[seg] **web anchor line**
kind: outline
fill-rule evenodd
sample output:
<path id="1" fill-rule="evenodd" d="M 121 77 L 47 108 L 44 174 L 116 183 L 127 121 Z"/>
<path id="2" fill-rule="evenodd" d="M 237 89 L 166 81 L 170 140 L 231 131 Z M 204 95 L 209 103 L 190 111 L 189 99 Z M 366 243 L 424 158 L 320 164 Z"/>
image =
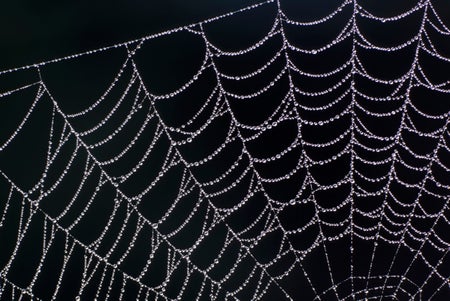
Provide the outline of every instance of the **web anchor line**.
<path id="1" fill-rule="evenodd" d="M 437 69 L 450 64 L 444 45 L 450 45 L 450 30 L 436 0 L 419 0 L 389 15 L 377 13 L 377 9 L 357 0 L 343 0 L 317 14 L 301 2 L 294 5 L 282 0 L 268 0 L 211 18 L 126 42 L 0 72 L 7 75 L 27 69 L 37 70 L 39 81 L 23 81 L 0 92 L 0 119 L 6 122 L 0 133 L 0 170 L 3 180 L 0 189 L 0 238 L 12 239 L 0 253 L 0 300 L 56 300 L 63 298 L 106 300 L 273 300 L 331 300 L 436 299 L 448 293 L 449 208 L 450 140 L 448 125 L 450 109 L 446 100 L 450 94 L 450 78 Z M 59 96 L 41 67 L 114 49 L 125 48 L 126 56 L 98 97 L 72 111 L 66 109 L 64 92 Z M 164 92 L 155 92 L 140 59 L 146 41 L 169 36 L 180 31 L 199 41 L 198 64 L 184 82 Z M 210 24 L 220 20 L 252 23 L 249 33 L 264 23 L 263 31 L 236 48 L 225 46 L 227 37 L 235 40 L 234 32 L 217 34 Z M 56 253 L 60 259 L 45 298 L 42 292 L 47 269 L 55 264 Z M 28 159 L 23 178 L 16 175 L 19 157 L 31 153 L 35 162 Z M 417 23 L 411 32 L 396 35 L 392 28 L 403 28 L 405 22 Z M 75 283 L 68 283 L 76 259 L 80 269 Z M 16 276 L 18 267 L 32 260 L 22 280 Z M 30 239 L 38 241 L 35 253 L 26 259 Z M 96 216 L 92 234 L 81 232 Z M 328 34 L 318 34 L 322 28 L 334 27 Z M 383 58 L 375 68 L 371 56 Z M 399 65 L 385 63 L 394 57 L 398 57 Z M 28 142 L 43 141 L 35 150 Z M 228 18 L 245 12 L 247 18 Z M 392 250 L 394 256 L 388 258 L 381 255 Z M 376 36 L 370 26 L 381 30 Z M 262 18 L 251 18 L 260 11 Z M 399 256 L 405 250 L 410 256 Z"/>
<path id="2" fill-rule="evenodd" d="M 215 21 L 259 7 L 268 4 L 272 3 L 276 0 L 267 0 L 263 2 L 258 3 L 230 12 L 201 21 L 187 25 L 181 26 L 157 33 L 148 35 L 143 37 L 112 45 L 103 47 L 96 49 L 83 52 L 66 56 L 28 65 L 23 66 L 0 71 L 0 75 L 17 71 L 41 67 L 46 65 L 76 58 L 83 56 L 105 51 L 117 48 L 128 46 L 133 44 L 145 42 L 145 41 L 161 37 L 185 30 L 186 30 L 190 27 L 197 25 L 210 23 Z"/>

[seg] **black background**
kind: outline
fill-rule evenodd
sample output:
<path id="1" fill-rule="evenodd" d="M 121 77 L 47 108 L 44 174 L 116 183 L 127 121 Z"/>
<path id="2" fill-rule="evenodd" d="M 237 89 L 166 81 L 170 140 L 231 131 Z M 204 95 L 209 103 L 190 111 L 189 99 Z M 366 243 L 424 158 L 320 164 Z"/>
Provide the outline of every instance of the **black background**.
<path id="1" fill-rule="evenodd" d="M 0 70 L 5 70 L 124 42 L 176 27 L 197 22 L 251 5 L 258 1 L 153 1 L 134 0 L 130 1 L 13 1 L 1 4 L 0 21 Z M 44 81 L 64 112 L 73 113 L 84 109 L 102 94 L 126 58 L 124 47 L 43 66 L 41 70 Z M 190 79 L 199 67 L 204 54 L 204 46 L 199 38 L 181 31 L 170 36 L 146 41 L 136 55 L 136 62 L 150 91 L 156 94 L 168 93 Z M 32 186 L 42 173 L 47 142 L 46 137 L 51 116 L 51 103 L 46 95 L 46 100 L 36 111 L 33 126 L 27 128 L 21 139 L 0 155 L 0 169 L 24 189 Z M 248 12 L 205 25 L 208 37 L 222 49 L 235 50 L 247 47 L 262 38 L 270 28 L 276 11 L 274 4 L 268 4 Z M 204 80 L 192 93 L 179 99 L 176 105 L 159 102 L 157 107 L 167 124 L 175 125 L 187 120 L 190 113 L 201 104 L 196 99 L 204 98 L 214 77 L 207 73 Z M 417 31 L 420 13 L 399 24 L 381 26 L 360 19 L 359 27 L 367 36 L 387 46 Z M 412 53 L 407 51 L 391 57 L 361 51 L 360 57 L 370 69 L 370 73 L 389 79 L 405 72 L 411 63 Z M 35 90 L 9 96 L 1 105 L 0 133 L 2 138 L 8 136 L 31 104 Z M 42 225 L 37 223 L 8 278 L 24 287 L 29 279 L 28 269 L 39 258 L 33 251 L 40 242 Z M 308 49 L 324 44 L 347 21 L 351 11 L 344 12 L 342 16 L 316 30 L 292 33 L 291 39 Z M 313 20 L 338 6 L 339 1 L 291 1 L 281 2 L 292 19 Z M 316 288 L 322 292 L 330 287 L 330 279 L 322 246 L 306 257 L 305 266 Z M 140 209 L 151 221 L 167 207 L 165 202 L 179 178 L 179 171 L 168 176 L 167 184 L 148 197 Z M 229 120 L 212 125 L 209 136 L 182 151 L 188 161 L 209 153 L 221 142 Z M 327 243 L 333 274 L 338 281 L 349 277 L 349 241 L 347 237 L 337 243 Z M 112 188 L 108 186 L 99 198 L 92 217 L 73 233 L 76 238 L 88 242 L 95 237 L 96 214 L 102 216 L 111 209 Z M 280 98 L 284 90 L 282 86 L 270 95 L 262 97 L 260 105 L 234 106 L 237 118 L 250 124 L 255 123 L 271 110 L 272 98 Z M 313 58 L 298 58 L 305 70 L 324 72 L 341 63 L 349 54 L 349 45 L 344 44 L 333 53 Z M 289 126 L 281 127 L 263 142 L 250 150 L 256 157 L 278 152 L 298 130 Z M 13 197 L 12 216 L 6 231 L 0 231 L 0 268 L 9 257 L 14 241 L 20 198 L 18 194 Z M 124 187 L 124 191 L 131 194 L 141 190 L 159 170 L 152 167 L 161 163 L 161 157 L 168 149 L 163 142 L 138 178 Z M 53 216 L 60 208 L 54 205 L 67 202 L 67 191 L 76 186 L 79 173 L 84 165 L 82 158 L 73 165 L 78 173 L 68 174 L 69 184 L 42 203 L 43 210 Z M 448 94 L 438 96 L 429 91 L 416 97 L 421 109 L 430 114 L 442 114 L 449 111 L 450 102 Z M 241 61 L 219 62 L 230 74 L 254 70 L 274 52 L 276 41 L 253 60 L 245 58 Z M 80 249 L 71 265 L 60 294 L 61 300 L 72 300 L 79 285 L 82 254 Z M 409 1 L 359 1 L 362 6 L 378 15 L 392 16 L 413 5 Z M 0 92 L 39 80 L 35 69 L 30 69 L 0 75 Z M 39 279 L 35 294 L 45 300 L 52 294 L 58 267 L 51 259 L 45 264 L 48 268 Z M 298 300 L 309 300 L 314 296 L 298 271 L 281 284 Z M 359 241 L 355 245 L 354 263 L 357 276 L 366 276 L 373 243 Z M 300 173 L 282 185 L 267 188 L 274 198 L 287 199 L 296 191 L 304 176 Z M 383 244 L 376 256 L 373 275 L 385 275 L 396 247 Z M 348 160 L 316 171 L 324 182 L 334 182 L 348 166 Z M 254 215 L 265 198 L 257 195 L 254 205 L 229 221 L 238 228 Z M 448 65 L 431 62 L 425 58 L 419 62 L 437 78 L 448 78 L 450 73 Z M 286 225 L 297 226 L 309 219 L 306 207 L 282 215 Z M 275 69 L 248 85 L 230 84 L 229 89 L 244 94 L 274 77 Z M 418 263 L 407 277 L 421 284 L 424 275 L 428 276 L 430 268 Z M 295 158 L 261 170 L 270 176 L 293 167 Z M 410 264 L 411 254 L 402 249 L 395 268 L 398 275 Z M 199 265 L 207 265 L 210 255 L 218 251 L 207 245 L 196 254 Z M 337 126 L 326 133 L 313 129 L 304 136 L 325 140 L 341 130 Z M 450 3 L 444 0 L 432 1 L 444 19 L 450 21 Z M 277 238 L 271 238 L 257 254 L 262 259 L 271 258 Z M 124 139 L 95 154 L 100 158 L 107 158 L 126 144 Z M 104 115 L 100 112 L 74 126 L 79 131 L 95 124 Z M 62 153 L 53 175 L 55 180 L 73 151 L 73 147 Z M 199 177 L 210 178 L 219 172 L 220 164 L 195 171 Z M 309 82 L 300 78 L 298 86 L 319 90 L 331 82 Z M 375 123 L 379 132 L 388 135 L 396 130 L 395 123 Z M 139 257 L 146 257 L 146 251 L 137 251 L 126 269 L 137 268 Z M 376 94 L 378 89 L 370 83 L 360 82 L 360 89 Z M 423 297 L 430 296 L 439 283 L 433 277 Z M 304 237 L 291 239 L 297 244 L 308 243 L 314 233 L 306 233 Z M 450 292 L 447 285 L 433 300 L 446 300 Z M 268 292 L 267 301 L 282 298 L 275 289 Z M 339 291 L 342 298 L 351 294 L 347 282 Z M 92 300 L 93 286 L 86 290 L 81 300 Z M 240 300 L 250 300 L 252 291 L 249 287 L 240 296 Z M 72 218 L 85 207 L 85 202 L 75 204 Z M 64 245 L 60 237 L 53 255 L 56 262 L 60 260 L 57 249 Z M 166 259 L 160 258 L 161 265 L 152 274 L 163 274 Z M 233 278 L 239 283 L 246 274 L 246 269 L 237 272 Z M 187 245 L 192 238 L 187 232 L 177 243 Z M 439 45 L 450 53 L 449 38 L 440 41 Z M 9 184 L 2 182 L 2 199 L 6 199 Z M 419 149 L 427 146 L 418 138 L 411 143 Z M 136 288 L 131 288 L 124 299 L 133 300 Z M 185 294 L 182 300 L 193 300 L 196 290 Z M 118 299 L 120 285 L 116 284 L 111 299 Z M 222 161 L 233 160 L 234 153 L 231 148 Z M 448 276 L 448 257 L 440 272 Z M 143 144 L 136 147 L 136 157 L 148 146 Z M 94 142 L 104 136 L 100 133 L 87 138 Z M 334 294 L 326 293 L 322 300 L 335 300 Z M 335 218 L 339 221 L 349 213 L 337 212 Z M 369 288 L 379 286 L 379 279 L 370 282 Z M 307 118 L 322 120 L 330 116 L 320 115 Z M 177 291 L 175 283 L 168 292 L 174 295 Z M 391 278 L 387 283 L 396 285 L 399 279 Z M 111 172 L 119 172 L 129 166 L 123 165 Z M 415 181 L 414 175 L 402 174 L 407 179 Z M 214 237 L 218 243 L 223 237 L 223 232 Z M 429 253 L 429 259 L 439 258 L 438 254 Z M 193 229 L 202 223 L 200 219 L 192 224 Z M 407 200 L 409 191 L 400 191 Z M 129 129 L 129 139 L 136 129 Z M 442 174 L 442 178 L 448 182 L 448 175 Z M 445 231 L 449 225 L 442 225 L 441 231 Z M 283 272 L 281 265 L 274 273 Z M 151 129 L 144 136 L 152 137 Z M 403 294 L 399 300 L 408 300 Z M 2 298 L 9 300 L 7 292 Z M 184 275 L 177 275 L 179 281 Z M 320 99 L 325 103 L 330 99 Z"/>

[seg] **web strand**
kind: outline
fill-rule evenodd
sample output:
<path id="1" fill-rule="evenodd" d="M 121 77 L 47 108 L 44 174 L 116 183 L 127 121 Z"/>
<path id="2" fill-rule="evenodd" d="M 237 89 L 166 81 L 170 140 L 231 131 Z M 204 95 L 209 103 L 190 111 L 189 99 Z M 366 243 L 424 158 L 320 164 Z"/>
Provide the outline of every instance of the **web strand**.
<path id="1" fill-rule="evenodd" d="M 450 62 L 445 46 L 450 42 L 450 29 L 433 0 L 419 0 L 393 15 L 378 15 L 373 7 L 354 0 L 344 0 L 314 19 L 299 19 L 286 1 L 270 0 L 202 21 L 119 44 L 0 72 L 3 76 L 17 74 L 26 69 L 35 71 L 40 80 L 17 84 L 0 93 L 0 106 L 5 106 L 5 130 L 0 132 L 0 238 L 7 237 L 5 251 L 0 250 L 0 299 L 58 300 L 64 298 L 107 300 L 261 300 L 265 299 L 310 300 L 433 300 L 448 293 L 449 208 L 450 170 L 449 102 L 450 80 L 429 66 L 431 60 L 447 66 Z M 45 68 L 116 49 L 126 49 L 126 56 L 97 97 L 76 110 L 66 110 L 64 96 L 45 73 Z M 178 86 L 162 92 L 155 88 L 139 55 L 146 54 L 146 43 L 162 38 L 174 38 L 179 32 L 197 38 L 202 46 L 196 69 Z M 264 19 L 265 33 L 236 49 L 225 47 L 210 28 L 217 22 L 240 22 L 234 17 L 249 17 L 264 10 L 274 17 Z M 365 25 L 396 26 L 417 18 L 416 31 L 401 39 L 384 42 Z M 390 66 L 383 61 L 375 67 L 370 57 L 406 56 L 409 50 L 412 59 L 381 76 Z M 16 174 L 17 157 L 31 155 L 32 151 L 41 154 L 40 163 L 28 162 L 24 178 Z M 53 268 L 53 284 L 43 291 L 49 269 Z M 36 256 L 27 260 L 31 240 L 36 243 Z M 43 142 L 33 151 L 26 142 L 38 140 Z M 433 99 L 433 108 L 425 107 L 423 98 Z M 16 273 L 21 266 L 27 267 L 22 280 Z M 325 34 L 325 26 L 334 27 L 330 34 Z M 314 34 L 313 44 L 303 37 Z M 321 28 L 323 35 L 310 32 Z"/>

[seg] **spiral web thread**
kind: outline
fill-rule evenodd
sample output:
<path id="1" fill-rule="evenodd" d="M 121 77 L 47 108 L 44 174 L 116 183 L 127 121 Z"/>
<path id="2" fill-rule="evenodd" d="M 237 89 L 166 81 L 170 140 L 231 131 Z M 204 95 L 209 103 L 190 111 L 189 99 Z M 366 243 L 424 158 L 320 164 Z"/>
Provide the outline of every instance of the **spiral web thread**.
<path id="1" fill-rule="evenodd" d="M 389 17 L 377 16 L 356 1 L 344 1 L 328 15 L 313 21 L 294 21 L 279 1 L 269 1 L 218 17 L 136 40 L 41 63 L 0 72 L 1 77 L 31 68 L 38 74 L 39 80 L 0 93 L 0 104 L 8 102 L 10 96 L 33 90 L 35 97 L 12 132 L 1 131 L 0 155 L 8 151 L 31 124 L 38 107 L 44 102 L 50 110 L 48 121 L 45 166 L 38 181 L 30 188 L 21 187 L 13 177 L 1 169 L 2 192 L 0 231 L 15 231 L 13 248 L 0 251 L 7 259 L 0 267 L 0 299 L 9 300 L 200 300 L 368 300 L 436 300 L 449 291 L 449 195 L 450 181 L 449 116 L 450 78 L 438 81 L 422 64 L 424 57 L 449 67 L 450 59 L 440 47 L 443 40 L 449 43 L 450 30 L 431 1 L 420 1 L 403 13 Z M 69 114 L 64 111 L 41 72 L 48 65 L 117 49 L 126 49 L 127 55 L 120 70 L 102 96 L 81 111 Z M 191 34 L 204 42 L 204 60 L 196 74 L 181 87 L 167 94 L 153 94 L 135 58 L 148 41 L 180 32 Z M 248 48 L 235 51 L 222 50 L 209 39 L 207 26 L 211 23 L 269 6 L 277 10 L 271 28 L 264 38 Z M 171 125 L 157 108 L 161 103 L 176 102 L 203 78 L 212 74 L 214 85 L 196 112 L 180 125 Z M 359 27 L 360 20 L 390 24 L 403 21 L 412 16 L 421 17 L 416 34 L 400 44 L 388 47 L 375 44 Z M 407 72 L 396 78 L 382 79 L 368 71 L 359 52 L 395 53 L 412 48 L 412 59 Z M 342 16 L 349 16 L 338 34 L 318 48 L 302 48 L 289 33 L 319 26 Z M 279 41 L 279 47 L 264 64 L 251 72 L 230 74 L 223 70 L 222 60 L 248 56 L 274 41 Z M 310 73 L 294 60 L 296 56 L 317 57 L 342 45 L 349 45 L 348 60 L 324 73 Z M 263 121 L 253 124 L 235 112 L 238 103 L 258 105 L 258 100 L 280 86 L 276 105 Z M 175 179 L 174 193 L 163 213 L 155 220 L 146 213 L 156 196 L 150 193 L 167 178 Z M 282 149 L 265 156 L 258 156 L 253 146 L 269 136 L 276 140 L 276 129 L 293 128 L 296 133 Z M 67 174 L 78 174 L 77 190 L 65 194 L 64 207 L 56 214 L 48 212 L 45 202 L 66 183 Z M 88 219 L 92 208 L 103 203 L 105 207 L 102 211 L 95 239 L 88 241 L 77 236 L 76 229 Z M 186 155 L 187 149 L 210 130 L 222 139 L 211 152 L 201 157 Z M 139 124 L 138 130 L 109 159 L 101 156 L 113 141 L 123 139 L 121 132 L 136 119 Z M 160 168 L 142 190 L 132 195 L 126 187 L 138 177 L 141 169 Z M 38 252 L 39 260 L 27 267 L 25 280 L 9 276 L 28 252 Z M 419 89 L 428 93 L 429 102 L 443 101 L 441 112 L 428 112 L 414 92 Z M 244 86 L 263 75 L 271 80 L 246 94 L 233 91 L 233 82 Z M 320 177 L 338 161 L 348 167 L 341 177 L 330 182 Z M 86 130 L 78 126 L 107 102 L 110 110 Z M 55 281 L 47 283 L 43 274 L 54 254 L 60 254 Z M 231 163 L 224 160 L 215 177 L 205 178 L 201 169 L 215 169 L 224 154 L 237 149 L 237 154 Z M 273 193 L 284 184 L 297 187 L 295 195 L 284 200 Z M 284 220 L 289 211 L 307 217 L 307 221 L 293 226 Z M 281 175 L 272 168 L 287 158 L 296 158 Z M 212 251 L 208 265 L 197 258 L 196 253 L 205 248 Z M 347 253 L 347 271 L 338 271 L 335 259 Z M 127 264 L 138 250 L 146 254 L 133 269 Z M 126 158 L 142 140 L 146 147 L 132 160 Z M 396 125 L 385 135 L 378 134 L 390 119 Z M 328 85 L 320 90 L 304 85 L 303 80 Z M 34 250 L 24 250 L 30 237 L 39 241 Z M 252 215 L 244 209 L 256 202 L 262 207 Z M 75 280 L 69 276 L 77 263 L 82 269 Z M 330 138 L 326 131 L 340 125 L 339 133 Z M 398 271 L 396 265 L 408 253 L 407 264 Z M 178 243 L 178 236 L 189 236 L 189 246 Z M 314 276 L 318 259 L 322 262 L 321 277 Z M 245 226 L 238 226 L 233 219 L 237 216 L 248 221 Z M 125 163 L 127 171 L 118 175 L 116 167 Z M 199 231 L 183 231 L 199 221 Z M 100 140 L 95 134 L 106 129 L 110 133 Z M 385 261 L 382 272 L 374 270 L 379 260 Z M 367 246 L 367 254 L 358 253 L 360 242 Z M 153 272 L 153 266 L 162 264 L 164 273 Z M 381 252 L 388 245 L 392 255 L 384 257 Z M 73 213 L 77 201 L 84 204 L 79 212 Z M 119 124 L 111 121 L 119 114 L 124 115 Z M 365 258 L 366 264 L 360 268 L 356 258 Z M 416 276 L 415 266 L 422 266 L 422 275 Z M 163 160 L 157 157 L 156 149 L 164 152 Z M 378 96 L 366 86 L 378 87 Z M 117 89 L 121 89 L 118 97 L 109 97 Z M 313 233 L 313 239 L 304 238 L 303 233 Z M 150 278 L 161 277 L 157 284 Z M 342 190 L 346 193 L 324 194 Z"/>

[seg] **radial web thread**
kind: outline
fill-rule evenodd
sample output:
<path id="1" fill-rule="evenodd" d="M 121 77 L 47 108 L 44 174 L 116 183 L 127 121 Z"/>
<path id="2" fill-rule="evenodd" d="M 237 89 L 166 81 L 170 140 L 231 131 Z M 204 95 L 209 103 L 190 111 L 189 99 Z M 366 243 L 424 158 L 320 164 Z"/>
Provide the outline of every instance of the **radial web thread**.
<path id="1" fill-rule="evenodd" d="M 450 102 L 450 25 L 433 0 L 417 1 L 402 11 L 385 17 L 357 0 L 333 1 L 334 8 L 312 20 L 295 13 L 291 1 L 276 0 L 254 5 L 228 14 L 120 44 L 18 68 L 0 71 L 0 210 L 0 300 L 445 300 L 450 297 L 450 209 L 450 146 L 449 124 Z M 67 74 L 53 72 L 84 59 L 111 55 L 117 67 L 95 99 L 75 101 L 57 85 Z M 180 84 L 166 91 L 153 85 L 149 59 L 159 54 L 152 45 L 179 39 L 186 40 L 184 49 L 167 50 L 192 52 L 193 59 L 179 64 L 192 73 L 180 83 L 174 63 L 165 70 Z M 235 28 L 254 22 L 258 38 L 236 49 Z"/>

